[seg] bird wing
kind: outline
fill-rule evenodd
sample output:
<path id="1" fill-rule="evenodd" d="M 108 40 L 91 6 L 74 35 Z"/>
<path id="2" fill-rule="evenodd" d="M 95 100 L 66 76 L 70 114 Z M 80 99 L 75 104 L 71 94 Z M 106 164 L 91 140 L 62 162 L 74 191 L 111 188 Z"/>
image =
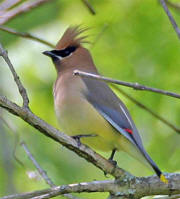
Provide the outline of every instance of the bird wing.
<path id="1" fill-rule="evenodd" d="M 87 88 L 87 90 L 84 94 L 85 97 L 92 105 L 117 131 L 117 133 L 119 133 L 126 137 L 129 141 L 137 147 L 140 152 L 151 165 L 158 174 L 160 172 L 157 166 L 147 153 L 144 148 L 140 136 L 136 127 L 126 107 L 123 103 L 108 86 L 105 82 L 84 77 L 81 77 Z"/>
<path id="2" fill-rule="evenodd" d="M 123 103 L 108 86 L 105 82 L 100 81 L 96 80 L 93 80 L 89 78 L 82 77 L 83 80 L 87 88 L 87 92 L 84 93 L 84 94 L 86 98 L 96 109 L 118 132 L 125 136 L 125 137 L 135 145 L 139 145 L 142 146 L 142 142 L 134 123 L 129 113 L 129 112 Z"/>

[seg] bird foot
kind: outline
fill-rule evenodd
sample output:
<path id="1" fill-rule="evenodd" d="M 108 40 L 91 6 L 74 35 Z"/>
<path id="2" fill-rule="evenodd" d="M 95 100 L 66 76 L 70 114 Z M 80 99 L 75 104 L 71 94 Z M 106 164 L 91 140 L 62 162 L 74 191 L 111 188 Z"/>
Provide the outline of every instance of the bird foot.
<path id="1" fill-rule="evenodd" d="M 70 136 L 75 140 L 76 140 L 78 146 L 79 148 L 81 144 L 80 137 L 81 139 L 81 135 L 78 135 L 74 136 Z"/>
<path id="2" fill-rule="evenodd" d="M 117 161 L 110 159 L 107 160 L 115 166 L 117 165 Z"/>
<path id="3" fill-rule="evenodd" d="M 80 135 L 70 136 L 74 139 L 75 139 L 78 145 L 79 148 L 81 144 L 81 143 L 80 139 L 84 137 L 94 137 L 98 135 L 92 134 L 86 134 L 84 135 Z"/>

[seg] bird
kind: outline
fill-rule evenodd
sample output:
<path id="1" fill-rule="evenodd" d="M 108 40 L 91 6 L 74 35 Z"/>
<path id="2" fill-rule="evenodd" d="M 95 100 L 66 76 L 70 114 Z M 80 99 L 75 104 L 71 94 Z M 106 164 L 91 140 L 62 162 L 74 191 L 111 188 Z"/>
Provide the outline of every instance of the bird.
<path id="1" fill-rule="evenodd" d="M 89 50 L 83 46 L 87 41 L 87 36 L 83 36 L 82 34 L 87 31 L 87 28 L 82 28 L 79 26 L 69 26 L 66 30 L 54 49 L 49 51 L 44 51 L 43 54 L 51 58 L 57 72 L 57 78 L 54 84 L 53 91 L 55 111 L 62 131 L 80 142 L 89 146 L 96 150 L 99 150 L 107 152 L 111 151 L 112 152 L 109 160 L 113 162 L 113 159 L 116 151 L 123 151 L 139 161 L 153 169 L 161 181 L 168 184 L 168 181 L 156 164 L 147 153 L 143 145 L 141 138 L 128 110 L 125 105 L 105 82 L 85 77 L 74 75 L 74 71 L 78 70 L 89 73 L 99 75 L 99 74 Z"/>

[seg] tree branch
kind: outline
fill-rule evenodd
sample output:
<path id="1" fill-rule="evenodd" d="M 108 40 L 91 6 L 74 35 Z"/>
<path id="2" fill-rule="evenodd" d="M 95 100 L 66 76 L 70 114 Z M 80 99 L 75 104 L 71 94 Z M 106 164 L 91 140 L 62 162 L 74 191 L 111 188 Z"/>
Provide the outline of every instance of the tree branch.
<path id="1" fill-rule="evenodd" d="M 167 91 L 162 90 L 154 88 L 152 88 L 136 83 L 126 82 L 102 76 L 93 74 L 91 73 L 87 73 L 82 71 L 76 70 L 74 70 L 74 75 L 78 75 L 84 77 L 95 79 L 108 82 L 133 88 L 137 90 L 145 90 L 155 92 L 173 97 L 180 98 L 180 95 L 178 94 Z M 116 86 L 114 85 L 111 86 L 113 87 L 120 92 L 134 103 L 148 112 L 155 117 L 168 126 L 174 130 L 178 133 L 180 133 L 180 129 L 164 118 L 160 116 L 141 103 L 136 100 L 132 97 Z"/>
<path id="2" fill-rule="evenodd" d="M 88 9 L 92 15 L 95 15 L 96 13 L 94 9 L 91 4 L 90 4 L 88 0 L 82 0 L 83 3 Z"/>
<path id="3" fill-rule="evenodd" d="M 11 195 L 0 198 L 2 199 L 26 199 L 33 198 L 37 197 L 38 199 L 49 198 L 68 193 L 72 193 L 93 192 L 109 192 L 118 198 L 122 196 L 133 199 L 138 199 L 144 196 L 151 195 L 155 195 L 159 194 L 164 195 L 170 195 L 179 194 L 180 192 L 180 174 L 167 174 L 168 178 L 170 179 L 169 181 L 169 185 L 160 182 L 157 176 L 146 177 L 133 179 L 129 179 L 128 181 L 118 180 L 95 181 L 89 182 L 84 182 L 76 184 L 72 184 L 59 186 L 48 189 L 26 193 Z"/>
<path id="4" fill-rule="evenodd" d="M 0 25 L 0 30 L 5 31 L 3 32 L 8 32 L 8 33 L 22 37 L 28 39 L 36 41 L 46 45 L 52 48 L 56 48 L 54 47 L 56 46 L 51 43 L 45 40 L 33 35 L 29 33 L 23 32 L 19 32 L 13 29 Z"/>
<path id="5" fill-rule="evenodd" d="M 166 0 L 160 0 L 160 2 L 162 5 L 164 9 L 164 10 L 166 13 L 175 31 L 179 39 L 180 39 L 180 30 L 177 24 L 169 10 L 166 4 Z"/>
<path id="6" fill-rule="evenodd" d="M 14 78 L 14 80 L 18 88 L 19 92 L 22 97 L 23 101 L 23 106 L 28 109 L 29 101 L 26 90 L 25 89 L 21 82 L 19 77 L 14 69 L 14 68 L 8 56 L 7 51 L 3 49 L 2 45 L 0 43 L 0 57 L 1 55 L 7 64 Z"/>
<path id="7" fill-rule="evenodd" d="M 15 70 L 8 57 L 7 53 L 0 44 L 0 53 L 3 57 L 7 63 L 14 77 L 14 79 L 18 87 L 20 93 L 23 99 L 23 107 L 21 107 L 14 103 L 10 101 L 4 96 L 0 96 L 0 107 L 1 107 L 7 110 L 13 114 L 21 118 L 32 126 L 39 130 L 39 131 L 52 138 L 66 147 L 75 152 L 88 161 L 92 163 L 106 173 L 108 173 L 116 177 L 123 175 L 128 176 L 132 176 L 120 168 L 114 166 L 114 165 L 104 158 L 86 146 L 82 144 L 79 148 L 78 146 L 79 144 L 73 139 L 71 137 L 64 134 L 59 131 L 42 120 L 32 113 L 28 106 L 29 101 L 28 98 L 26 91 L 19 78 Z"/>
<path id="8" fill-rule="evenodd" d="M 49 177 L 47 174 L 48 173 L 44 170 L 42 168 L 36 160 L 28 148 L 25 142 L 23 141 L 22 140 L 21 145 L 25 151 L 29 159 L 30 159 L 37 170 L 38 172 L 44 180 L 50 187 L 54 187 L 56 186 L 53 182 Z M 63 196 L 70 199 L 80 199 L 76 197 L 75 197 L 70 194 L 64 194 Z"/>
<path id="9" fill-rule="evenodd" d="M 4 0 L 0 5 L 0 15 L 2 11 L 5 11 L 11 8 L 11 7 L 16 5 L 20 0 L 12 0 L 14 1 L 10 0 Z"/>
<path id="10" fill-rule="evenodd" d="M 17 147 L 18 144 L 20 139 L 19 135 L 14 128 L 14 127 L 11 126 L 8 121 L 3 118 L 2 115 L 1 116 L 0 114 L 0 119 L 7 128 L 12 132 L 13 132 L 14 138 L 15 136 L 13 151 L 13 156 L 16 161 L 22 166 L 24 166 L 24 165 L 21 161 L 16 155 L 16 151 Z M 0 113 L 1 114 L 1 111 Z"/>
<path id="11" fill-rule="evenodd" d="M 23 107 L 21 107 L 14 103 L 10 101 L 4 96 L 0 96 L 0 107 L 1 107 L 7 110 L 11 113 L 19 117 L 37 129 L 42 133 L 47 136 L 50 137 L 72 151 L 76 153 L 81 157 L 82 157 L 96 166 L 106 173 L 110 174 L 115 177 L 124 176 L 132 177 L 133 176 L 126 172 L 124 170 L 114 166 L 114 165 L 104 158 L 92 150 L 88 147 L 82 144 L 79 146 L 78 142 L 77 142 L 72 138 L 66 134 L 62 133 L 55 128 L 45 122 L 31 112 L 30 109 L 27 109 Z"/>
<path id="12" fill-rule="evenodd" d="M 115 85 L 113 83 L 111 86 L 119 92 L 123 94 L 124 96 L 130 100 L 135 104 L 146 111 L 159 120 L 164 124 L 171 128 L 175 131 L 180 134 L 180 128 L 179 128 L 167 120 L 163 117 L 159 115 L 143 104 L 141 103 L 131 96 Z"/>
<path id="13" fill-rule="evenodd" d="M 117 179 L 116 181 L 98 181 L 87 183 L 83 183 L 70 185 L 66 185 L 40 191 L 36 191 L 36 195 L 31 195 L 35 193 L 34 192 L 22 194 L 18 194 L 11 196 L 6 196 L 2 199 L 15 198 L 50 198 L 61 194 L 77 192 L 104 192 L 106 191 L 118 197 L 124 196 L 128 198 L 134 198 L 134 199 L 149 195 L 160 194 L 180 194 L 180 174 L 166 174 L 166 178 L 168 178 L 169 183 L 167 184 L 162 183 L 157 176 L 153 176 L 145 178 L 139 178 L 135 177 L 114 165 L 104 158 L 83 144 L 79 145 L 75 140 L 59 131 L 42 120 L 34 114 L 31 111 L 28 107 L 28 98 L 25 89 L 21 83 L 9 59 L 5 50 L 1 46 L 1 53 L 3 57 L 9 64 L 8 64 L 14 77 L 16 83 L 19 89 L 19 91 L 23 99 L 23 105 L 25 106 L 21 107 L 7 99 L 5 96 L 0 96 L 0 107 L 4 108 L 13 114 L 19 117 L 25 121 L 45 135 L 50 137 L 64 146 L 69 149 L 73 151 L 81 157 L 82 157 L 106 173 L 109 173 Z"/>
<path id="14" fill-rule="evenodd" d="M 180 198 L 180 194 L 176 194 L 178 195 L 174 195 L 170 196 L 172 195 L 162 197 L 158 198 L 160 197 L 154 197 L 154 199 L 179 199 Z"/>
<path id="15" fill-rule="evenodd" d="M 23 141 L 20 143 L 27 155 L 29 159 L 30 159 L 37 170 L 38 172 L 44 180 L 50 187 L 54 187 L 55 185 L 52 181 L 48 176 L 46 171 L 42 169 L 38 162 L 36 160 L 33 156 L 31 152 L 29 150 L 25 142 Z"/>
<path id="16" fill-rule="evenodd" d="M 32 9 L 37 7 L 51 0 L 36 0 L 31 2 L 29 1 L 30 2 L 25 2 L 8 11 L 4 13 L 2 13 L 4 14 L 0 16 L 0 25 L 7 23 L 9 20 L 15 17 L 20 14 L 27 12 Z"/>
<path id="17" fill-rule="evenodd" d="M 171 2 L 172 1 L 166 0 L 166 4 L 171 7 L 179 11 L 180 9 L 180 4 Z"/>
<path id="18" fill-rule="evenodd" d="M 149 91 L 165 95 L 177 98 L 180 98 L 180 94 L 179 94 L 172 92 L 167 91 L 158 89 L 157 88 L 153 88 L 139 84 L 140 83 L 134 83 L 128 82 L 117 80 L 110 78 L 94 74 L 81 71 L 77 70 L 74 70 L 74 75 L 78 75 L 84 77 L 95 79 L 96 79 L 107 82 L 112 83 L 113 83 L 124 86 L 133 88 L 137 90 Z"/>

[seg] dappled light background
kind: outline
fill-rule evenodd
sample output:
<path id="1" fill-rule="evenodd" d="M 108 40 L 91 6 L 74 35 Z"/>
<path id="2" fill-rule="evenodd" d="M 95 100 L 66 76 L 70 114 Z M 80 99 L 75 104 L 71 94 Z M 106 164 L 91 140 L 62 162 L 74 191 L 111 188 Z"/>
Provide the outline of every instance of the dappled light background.
<path id="1" fill-rule="evenodd" d="M 146 85 L 180 93 L 180 42 L 161 6 L 158 1 L 150 0 L 146 1 L 138 0 L 117 0 L 113 1 L 107 0 L 103 1 L 97 0 L 92 0 L 91 3 L 96 11 L 96 15 L 91 14 L 81 1 L 69 0 L 54 0 L 14 19 L 6 25 L 19 31 L 29 32 L 55 44 L 69 25 L 76 25 L 80 24 L 84 27 L 91 27 L 86 34 L 89 35 L 88 40 L 92 43 L 85 46 L 91 51 L 95 62 L 101 74 L 117 79 L 134 82 L 138 82 Z M 36 174 L 36 170 L 20 145 L 17 145 L 17 133 L 19 136 L 19 141 L 24 140 L 39 163 L 47 172 L 52 181 L 57 185 L 96 180 L 110 179 L 110 176 L 105 177 L 101 171 L 72 152 L 61 146 L 57 143 L 43 135 L 19 119 L 0 109 L 0 113 L 8 122 L 13 131 L 11 130 L 0 120 L 0 197 L 4 195 L 47 188 L 49 186 Z M 57 128 L 59 127 L 54 112 L 52 91 L 53 83 L 56 77 L 56 72 L 50 59 L 43 55 L 42 52 L 51 49 L 43 44 L 31 40 L 23 39 L 13 35 L 0 31 L 0 41 L 8 51 L 9 56 L 23 83 L 28 93 L 30 100 L 30 106 L 33 112 L 46 121 Z M 178 172 L 180 163 L 180 149 L 179 145 L 180 141 L 180 137 L 177 133 L 118 93 L 127 106 L 138 128 L 143 140 L 145 147 L 150 155 L 163 171 L 168 172 Z M 125 91 L 166 119 L 179 127 L 180 127 L 180 103 L 179 99 L 169 97 L 144 91 L 137 91 L 130 88 L 120 87 Z M 19 104 L 22 102 L 11 74 L 5 63 L 0 58 L 0 93 Z M 131 158 L 126 154 L 119 152 L 115 157 L 119 166 L 137 176 L 144 176 L 154 174 L 135 160 Z M 81 194 L 80 196 L 86 198 L 95 198 L 102 199 L 107 198 L 107 194 L 97 193 L 91 194 Z M 180 11 L 173 11 L 176 21 L 180 23 Z M 13 152 L 16 145 L 16 156 L 23 164 L 23 166 L 16 161 Z M 104 157 L 109 157 L 110 153 L 103 153 L 99 151 Z"/>

